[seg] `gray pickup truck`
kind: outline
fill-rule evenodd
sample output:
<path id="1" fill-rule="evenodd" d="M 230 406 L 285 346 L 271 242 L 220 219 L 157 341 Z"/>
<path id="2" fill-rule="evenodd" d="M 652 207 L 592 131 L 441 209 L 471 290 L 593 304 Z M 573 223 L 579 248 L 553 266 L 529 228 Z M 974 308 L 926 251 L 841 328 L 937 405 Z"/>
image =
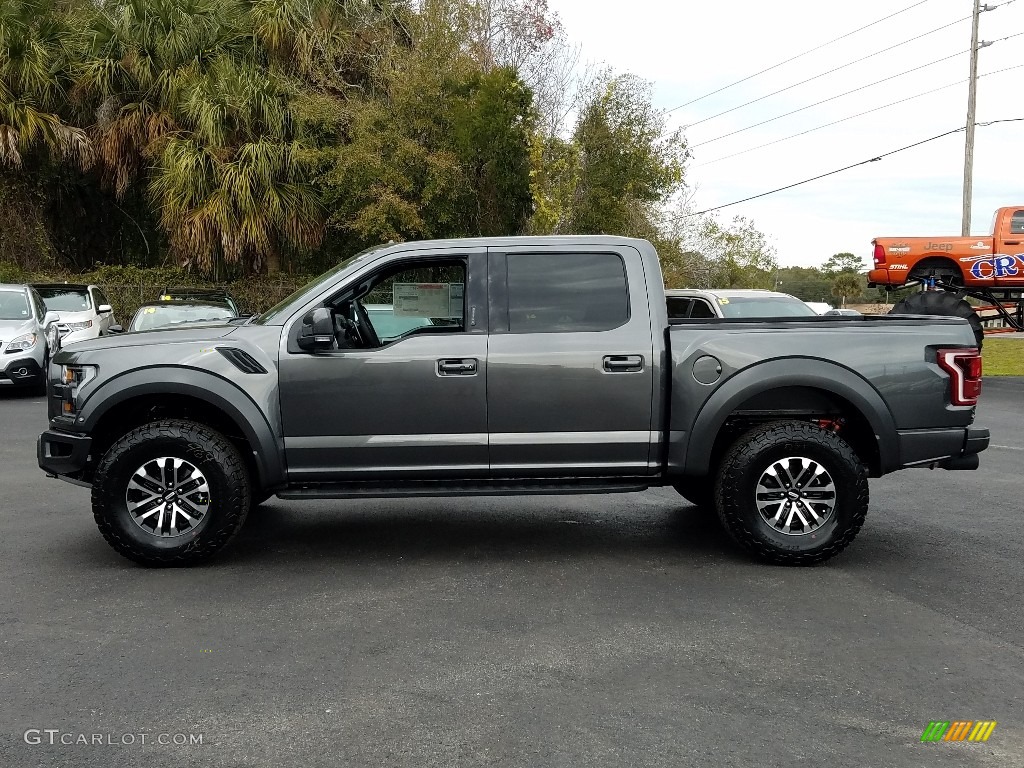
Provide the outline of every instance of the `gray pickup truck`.
<path id="1" fill-rule="evenodd" d="M 452 240 L 391 244 L 352 257 L 258 317 L 232 323 L 134 333 L 75 344 L 54 355 L 49 370 L 49 428 L 38 440 L 38 463 L 47 474 L 92 487 L 92 512 L 105 539 L 125 557 L 152 566 L 195 563 L 218 552 L 238 533 L 250 509 L 274 494 L 283 499 L 534 493 L 627 492 L 668 485 L 699 506 L 713 507 L 737 544 L 766 561 L 796 565 L 820 562 L 841 551 L 858 534 L 868 507 L 868 478 L 910 467 L 974 469 L 989 440 L 988 430 L 972 426 L 981 382 L 981 362 L 970 326 L 961 319 L 932 317 L 808 317 L 669 320 L 658 256 L 648 241 L 596 236 Z"/>

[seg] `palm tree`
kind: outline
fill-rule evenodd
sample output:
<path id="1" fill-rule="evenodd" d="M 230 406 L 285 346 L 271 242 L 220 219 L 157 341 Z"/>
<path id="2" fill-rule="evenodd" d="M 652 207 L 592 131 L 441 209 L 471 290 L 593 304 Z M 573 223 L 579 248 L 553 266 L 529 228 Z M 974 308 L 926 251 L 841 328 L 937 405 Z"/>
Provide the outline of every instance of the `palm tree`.
<path id="1" fill-rule="evenodd" d="M 143 173 L 173 250 L 181 261 L 214 272 L 220 263 L 242 264 L 245 269 L 279 271 L 282 251 L 313 248 L 319 241 L 323 226 L 316 193 L 305 172 L 285 89 L 269 67 L 269 53 L 252 33 L 250 13 L 262 4 L 231 0 L 128 0 L 103 4 L 93 18 L 90 34 L 94 49 L 79 74 L 78 90 L 93 106 L 97 118 L 93 133 L 104 177 L 120 197 Z"/>
<path id="2" fill-rule="evenodd" d="M 92 163 L 92 146 L 85 132 L 64 120 L 59 112 L 67 106 L 70 64 L 74 57 L 75 35 L 69 22 L 75 15 L 74 4 L 47 2 L 40 0 L 0 0 L 0 165 L 20 169 L 26 155 L 36 149 L 73 162 L 84 169 Z"/>

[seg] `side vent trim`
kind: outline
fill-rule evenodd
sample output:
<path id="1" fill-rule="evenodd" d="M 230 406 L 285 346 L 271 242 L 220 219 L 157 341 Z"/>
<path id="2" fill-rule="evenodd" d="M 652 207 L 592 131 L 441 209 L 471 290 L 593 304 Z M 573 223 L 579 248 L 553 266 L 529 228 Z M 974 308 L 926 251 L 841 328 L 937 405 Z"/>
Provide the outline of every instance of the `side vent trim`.
<path id="1" fill-rule="evenodd" d="M 249 374 L 266 374 L 267 370 L 249 354 L 243 350 L 233 347 L 216 347 L 217 351 L 233 364 L 237 368 L 244 373 Z"/>

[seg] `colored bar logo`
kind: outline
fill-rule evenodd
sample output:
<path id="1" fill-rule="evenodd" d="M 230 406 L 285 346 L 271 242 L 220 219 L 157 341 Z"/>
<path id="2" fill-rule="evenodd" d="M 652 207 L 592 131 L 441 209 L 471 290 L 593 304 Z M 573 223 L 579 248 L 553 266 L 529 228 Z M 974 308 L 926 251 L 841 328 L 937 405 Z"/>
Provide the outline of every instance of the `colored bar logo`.
<path id="1" fill-rule="evenodd" d="M 996 725 L 997 721 L 931 721 L 922 733 L 921 742 L 955 741 L 984 742 L 988 740 Z"/>

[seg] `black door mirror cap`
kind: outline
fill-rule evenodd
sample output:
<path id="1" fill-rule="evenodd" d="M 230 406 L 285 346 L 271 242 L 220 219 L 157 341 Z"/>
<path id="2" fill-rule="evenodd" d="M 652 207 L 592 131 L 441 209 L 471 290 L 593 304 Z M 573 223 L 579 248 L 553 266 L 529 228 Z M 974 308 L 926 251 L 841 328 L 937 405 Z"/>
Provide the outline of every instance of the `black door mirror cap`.
<path id="1" fill-rule="evenodd" d="M 308 312 L 303 318 L 296 342 L 300 348 L 307 351 L 330 349 L 334 346 L 335 342 L 333 318 L 329 309 L 321 307 Z"/>

